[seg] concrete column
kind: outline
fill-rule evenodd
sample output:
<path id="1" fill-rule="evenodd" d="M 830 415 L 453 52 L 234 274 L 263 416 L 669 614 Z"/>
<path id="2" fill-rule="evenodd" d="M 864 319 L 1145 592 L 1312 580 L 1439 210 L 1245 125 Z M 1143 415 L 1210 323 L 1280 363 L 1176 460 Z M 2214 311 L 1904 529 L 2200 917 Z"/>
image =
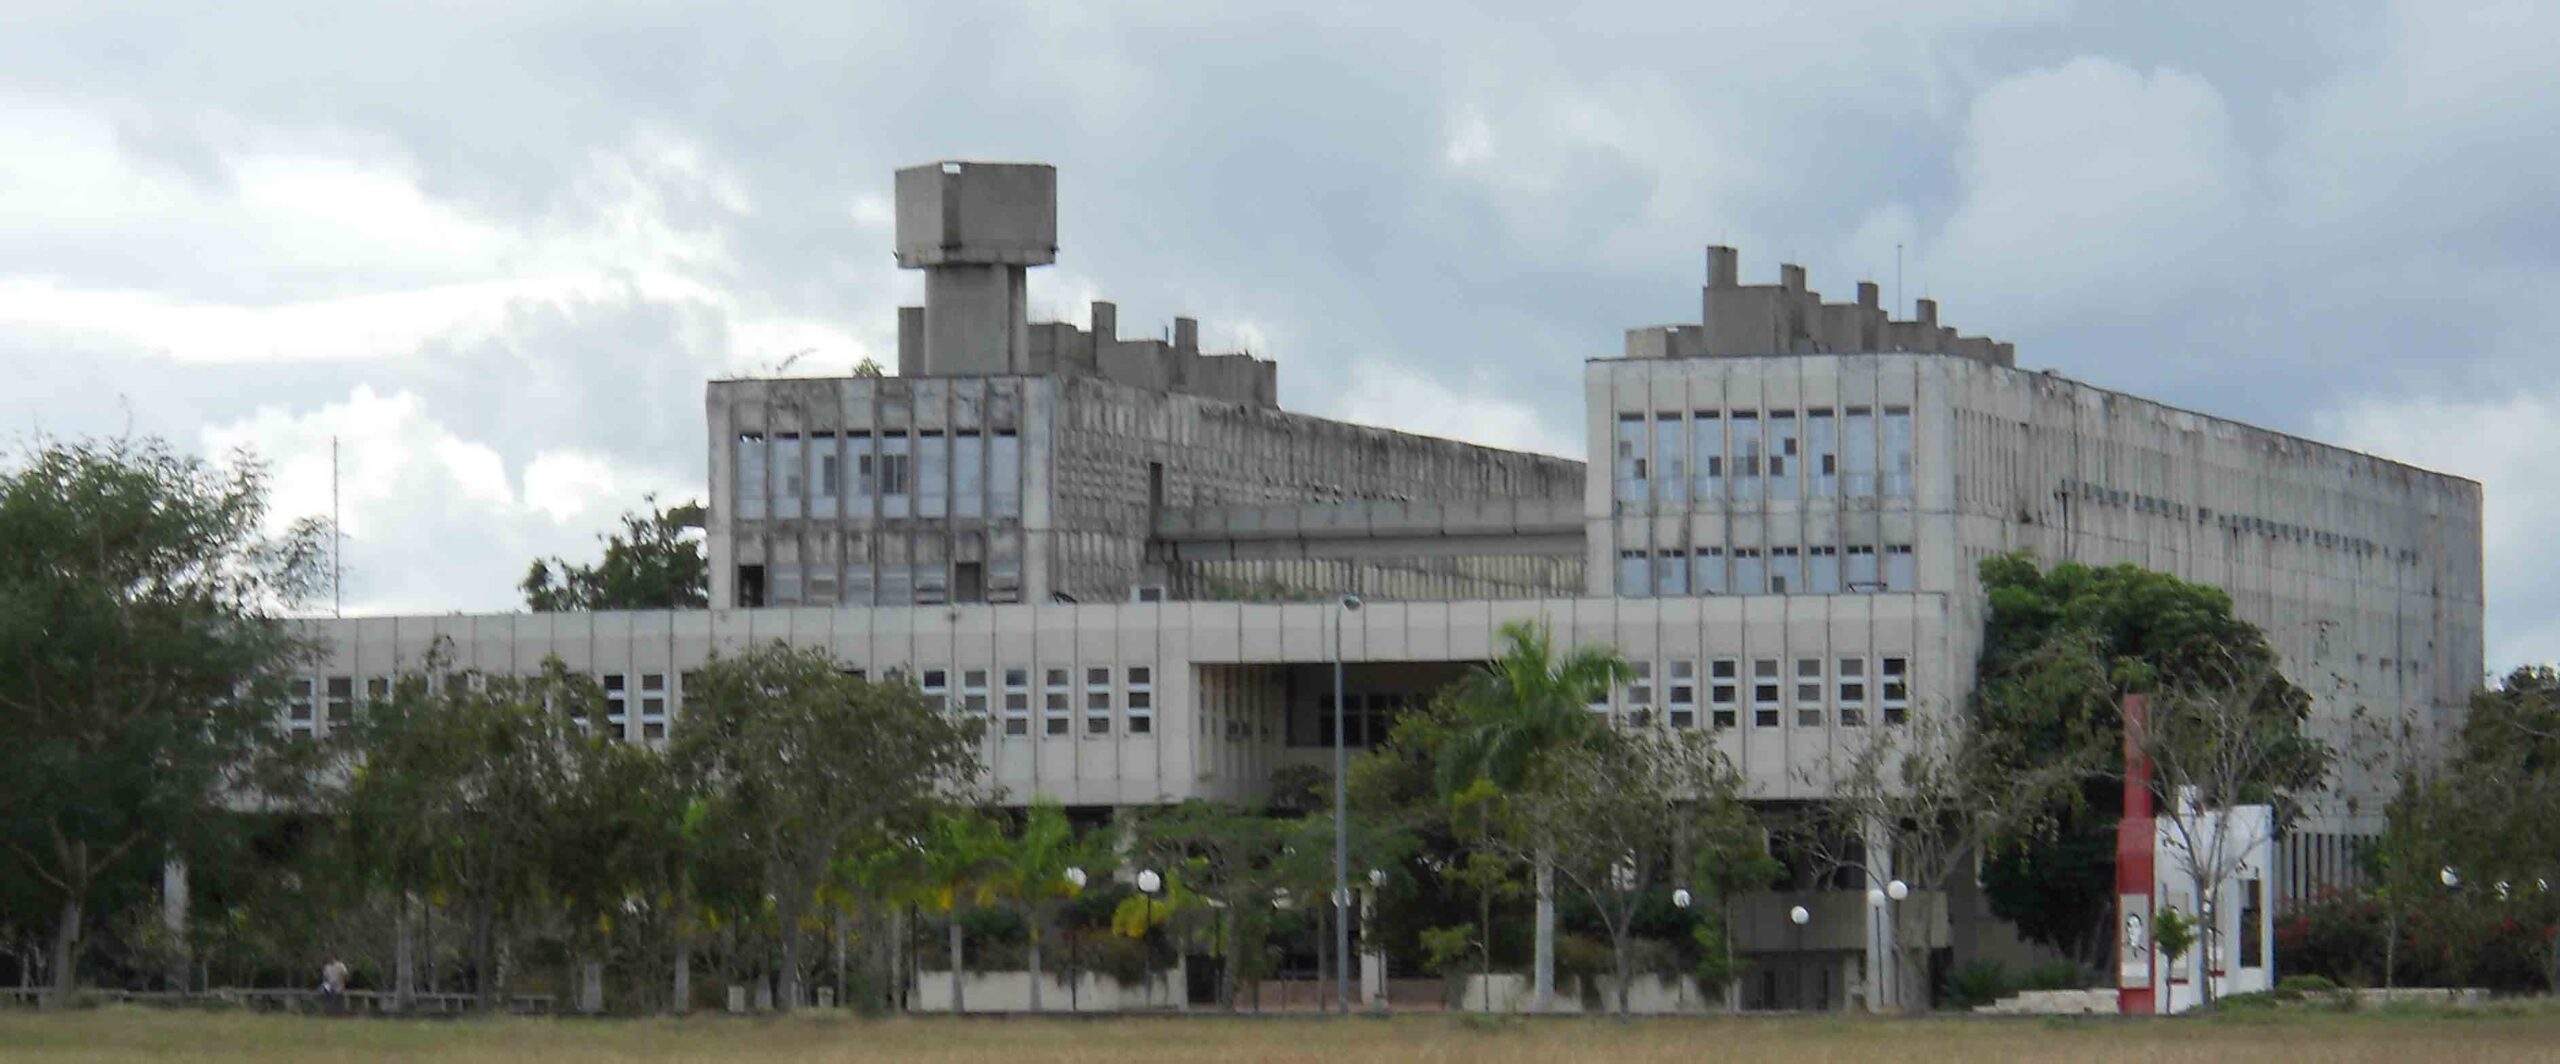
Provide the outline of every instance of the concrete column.
<path id="1" fill-rule="evenodd" d="M 1862 912 L 1866 922 L 1866 944 L 1868 979 L 1868 1009 L 1873 1012 L 1886 1012 L 1899 1008 L 1903 1001 L 1898 952 L 1897 904 L 1887 898 L 1880 905 L 1873 902 L 1895 876 L 1892 852 L 1893 834 L 1889 826 L 1880 822 L 1870 824 L 1865 831 L 1867 883 L 1866 897 L 1862 899 Z"/>
<path id="2" fill-rule="evenodd" d="M 1707 286 L 1713 288 L 1729 288 L 1738 286 L 1738 252 L 1733 246 L 1711 245 L 1706 250 L 1707 272 Z"/>
<path id="3" fill-rule="evenodd" d="M 188 991 L 192 952 L 188 938 L 188 925 L 191 899 L 188 867 L 183 858 L 172 857 L 163 862 L 162 915 L 164 927 L 175 947 L 167 976 L 170 989 L 179 992 Z"/>
<path id="4" fill-rule="evenodd" d="M 1386 956 L 1374 931 L 1376 898 L 1373 890 L 1363 890 L 1360 894 L 1360 926 L 1363 949 L 1360 959 L 1360 981 L 1361 999 L 1364 1004 L 1374 1007 L 1386 1005 Z"/>
<path id="5" fill-rule="evenodd" d="M 580 969 L 578 1010 L 583 1014 L 591 1015 L 600 1014 L 604 1007 L 603 985 L 604 975 L 602 962 L 594 959 L 581 960 Z"/>

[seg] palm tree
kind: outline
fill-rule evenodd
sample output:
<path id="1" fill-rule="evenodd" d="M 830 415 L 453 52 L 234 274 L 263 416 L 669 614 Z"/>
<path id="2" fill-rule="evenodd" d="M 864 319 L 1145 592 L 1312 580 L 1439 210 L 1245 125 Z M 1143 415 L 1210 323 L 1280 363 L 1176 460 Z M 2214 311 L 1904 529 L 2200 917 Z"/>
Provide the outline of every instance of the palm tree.
<path id="1" fill-rule="evenodd" d="M 953 1013 L 965 1013 L 963 929 L 956 917 L 960 908 L 994 903 L 1001 894 L 1003 854 L 1007 844 L 1000 827 L 980 811 L 970 810 L 936 815 L 920 853 L 923 880 L 931 907 L 946 916 L 951 969 Z"/>
<path id="2" fill-rule="evenodd" d="M 1081 886 L 1069 878 L 1068 870 L 1098 863 L 1109 855 L 1091 839 L 1077 840 L 1061 805 L 1044 797 L 1029 808 L 1019 836 L 1005 841 L 994 856 L 994 882 L 998 893 L 1022 905 L 1028 927 L 1029 1007 L 1032 1012 L 1042 1012 L 1043 954 L 1044 934 L 1060 903 L 1080 892 Z"/>
<path id="3" fill-rule="evenodd" d="M 1632 678 L 1632 667 L 1614 649 L 1597 646 L 1575 648 L 1560 659 L 1554 651 L 1550 629 L 1544 624 L 1513 620 L 1499 630 L 1502 652 L 1492 663 L 1463 679 L 1457 694 L 1458 727 L 1438 759 L 1436 784 L 1443 801 L 1454 803 L 1482 781 L 1505 793 L 1518 789 L 1539 759 L 1552 750 L 1598 742 L 1606 735 L 1605 722 L 1588 708 L 1616 685 Z M 1536 908 L 1533 1009 L 1544 1011 L 1553 995 L 1555 932 L 1553 845 L 1533 840 Z"/>

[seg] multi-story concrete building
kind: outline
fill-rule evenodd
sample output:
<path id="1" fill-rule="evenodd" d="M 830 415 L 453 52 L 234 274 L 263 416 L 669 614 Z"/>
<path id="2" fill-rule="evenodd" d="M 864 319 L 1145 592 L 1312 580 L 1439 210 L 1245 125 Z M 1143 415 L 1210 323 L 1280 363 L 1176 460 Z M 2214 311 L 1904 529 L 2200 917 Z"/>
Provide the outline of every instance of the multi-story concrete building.
<path id="1" fill-rule="evenodd" d="M 2318 699 L 2316 727 L 2343 742 L 2358 710 L 2410 724 L 2426 745 L 2448 737 L 2482 668 L 2480 494 L 2475 483 L 2017 368 L 2012 347 L 1941 328 L 1927 300 L 1910 322 L 1891 319 L 1868 283 L 1851 304 L 1823 304 L 1792 265 L 1777 286 L 1741 286 L 1733 249 L 1710 248 L 1700 324 L 1630 330 L 1622 354 L 1584 364 L 1590 466 L 1279 411 L 1274 364 L 1243 354 L 1202 354 L 1187 318 L 1163 339 L 1121 340 L 1110 303 L 1094 303 L 1088 328 L 1023 320 L 1025 271 L 1056 256 L 1054 172 L 1043 166 L 946 163 L 898 173 L 898 256 L 926 274 L 925 306 L 901 311 L 898 377 L 712 381 L 708 398 L 712 610 L 374 618 L 312 622 L 335 649 L 287 726 L 321 731 L 442 640 L 462 668 L 521 674 L 550 656 L 603 677 L 610 729 L 647 742 L 683 712 L 684 674 L 716 652 L 774 639 L 827 648 L 858 669 L 898 673 L 990 722 L 982 754 L 1012 801 L 1047 794 L 1080 809 L 1261 795 L 1275 767 L 1329 763 L 1332 660 L 1348 661 L 1346 742 L 1371 745 L 1396 714 L 1492 654 L 1503 621 L 1543 620 L 1563 643 L 1610 643 L 1636 664 L 1639 678 L 1592 709 L 1658 727 L 1709 729 L 1769 803 L 1820 798 L 1820 766 L 1876 730 L 1963 704 L 1985 614 L 1975 563 L 2021 547 L 2049 560 L 2132 561 L 2226 588 Z M 1885 945 L 1854 892 L 1803 884 L 1745 905 L 1736 941 L 1761 959 L 1754 1003 L 1839 1001 Z M 2380 781 L 2351 770 L 2287 843 L 2273 891 L 2290 896 L 2351 875 L 2348 838 L 2371 827 Z M 1929 933 L 1937 944 L 1994 938 L 1966 884 Z M 1780 923 L 1796 901 L 1817 913 L 1809 931 Z"/>

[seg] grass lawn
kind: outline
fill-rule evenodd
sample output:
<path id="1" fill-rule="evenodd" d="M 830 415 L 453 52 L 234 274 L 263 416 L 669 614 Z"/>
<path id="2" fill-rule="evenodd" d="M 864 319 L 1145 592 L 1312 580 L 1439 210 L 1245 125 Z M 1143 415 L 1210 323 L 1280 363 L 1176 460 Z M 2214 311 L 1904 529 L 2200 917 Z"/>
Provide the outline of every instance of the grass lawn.
<path id="1" fill-rule="evenodd" d="M 945 1061 L 952 1062 L 1085 1061 L 1101 1064 L 1205 1060 L 1334 1063 L 1560 1064 L 1582 1060 L 1823 1062 L 2074 1060 L 2079 1062 L 2560 1060 L 2560 1009 L 2519 1007 L 2462 1013 L 2404 1012 L 2254 1014 L 2213 1019 L 2149 1021 L 2009 1019 L 1878 1020 L 1793 1017 L 1619 1021 L 1600 1019 L 1466 1023 L 1446 1016 L 1412 1016 L 1386 1020 L 1147 1018 L 1090 1021 L 905 1019 L 870 1021 L 802 1016 L 785 1019 L 385 1021 L 112 1008 L 57 1015 L 0 1011 L 0 1060 L 235 1060 L 244 1061 L 503 1060 L 519 1064 L 564 1064 L 595 1060 Z"/>

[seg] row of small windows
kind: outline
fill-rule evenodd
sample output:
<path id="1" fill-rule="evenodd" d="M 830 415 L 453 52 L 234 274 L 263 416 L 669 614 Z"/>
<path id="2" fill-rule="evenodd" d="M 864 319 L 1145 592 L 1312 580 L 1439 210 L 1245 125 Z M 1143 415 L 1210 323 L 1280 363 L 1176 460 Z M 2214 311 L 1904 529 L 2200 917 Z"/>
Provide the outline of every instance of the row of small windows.
<path id="1" fill-rule="evenodd" d="M 865 607 L 1021 601 L 1022 559 L 1010 550 L 998 550 L 981 561 L 897 563 L 852 561 L 841 564 L 745 564 L 738 567 L 737 604 L 742 607 L 829 606 Z"/>
<path id="2" fill-rule="evenodd" d="M 1791 674 L 1783 672 L 1784 658 L 1749 658 L 1749 676 L 1743 674 L 1744 659 L 1724 658 L 1708 660 L 1702 708 L 1697 660 L 1675 659 L 1663 662 L 1633 661 L 1634 678 L 1613 694 L 1605 693 L 1588 708 L 1640 725 L 1658 721 L 1674 729 L 1739 727 L 1746 709 L 1754 729 L 1828 727 L 1863 728 L 1873 719 L 1895 726 L 1908 721 L 1912 680 L 1911 659 L 1906 656 L 1795 657 Z"/>
<path id="3" fill-rule="evenodd" d="M 1913 419 L 1908 407 L 1884 407 L 1880 420 L 1869 407 L 1852 406 L 1835 415 L 1830 408 L 1794 410 L 1620 413 L 1614 442 L 1615 494 L 1618 512 L 1677 511 L 1699 504 L 1817 499 L 1911 498 L 1914 481 Z"/>
<path id="4" fill-rule="evenodd" d="M 1018 517 L 1021 509 L 1021 444 L 1014 430 L 1001 429 L 983 437 L 977 430 L 882 432 L 745 433 L 736 438 L 736 514 L 743 519 L 833 518 L 841 511 L 851 518 L 868 518 L 876 504 L 880 518 Z"/>
<path id="5" fill-rule="evenodd" d="M 1154 700 L 1152 666 L 1049 667 L 1040 671 L 1041 734 L 1052 738 L 1075 734 L 1079 715 L 1085 736 L 1107 736 L 1123 729 L 1132 736 L 1153 735 Z M 1032 734 L 1033 668 L 1009 665 L 1000 669 L 960 669 L 956 688 L 951 668 L 927 667 L 915 670 L 917 688 L 928 698 L 962 712 L 982 716 L 999 706 L 996 728 L 1003 737 L 1022 737 Z M 597 676 L 604 702 L 601 720 L 591 720 L 584 707 L 572 707 L 571 720 L 583 731 L 599 727 L 607 737 L 664 740 L 673 693 L 667 673 L 605 674 Z M 289 734 L 306 737 L 352 725 L 358 704 L 356 677 L 293 678 L 283 726 Z M 388 677 L 364 678 L 364 701 L 388 700 L 394 682 Z M 449 688 L 476 681 L 456 673 L 439 681 Z M 904 682 L 908 672 L 893 667 L 884 675 L 887 682 Z M 851 675 L 866 676 L 865 670 L 853 669 Z"/>
<path id="6" fill-rule="evenodd" d="M 2207 507 L 2191 507 L 2187 504 L 2072 478 L 2064 478 L 2055 494 L 2061 498 L 2075 498 L 2101 504 L 2126 507 L 2137 513 L 2185 520 L 2191 516 L 2198 524 L 2212 522 L 2229 531 L 2307 543 L 2325 549 L 2334 549 L 2365 556 L 2387 552 L 2402 564 L 2416 561 L 2419 552 L 2405 548 L 2389 548 L 2363 537 L 2243 514 L 2219 513 Z"/>
<path id="7" fill-rule="evenodd" d="M 1619 597 L 1674 597 L 1694 595 L 1725 595 L 1874 593 L 1917 590 L 1916 559 L 1911 544 L 1888 544 L 1880 549 L 1873 545 L 1792 547 L 1706 547 L 1620 551 L 1615 588 Z"/>

